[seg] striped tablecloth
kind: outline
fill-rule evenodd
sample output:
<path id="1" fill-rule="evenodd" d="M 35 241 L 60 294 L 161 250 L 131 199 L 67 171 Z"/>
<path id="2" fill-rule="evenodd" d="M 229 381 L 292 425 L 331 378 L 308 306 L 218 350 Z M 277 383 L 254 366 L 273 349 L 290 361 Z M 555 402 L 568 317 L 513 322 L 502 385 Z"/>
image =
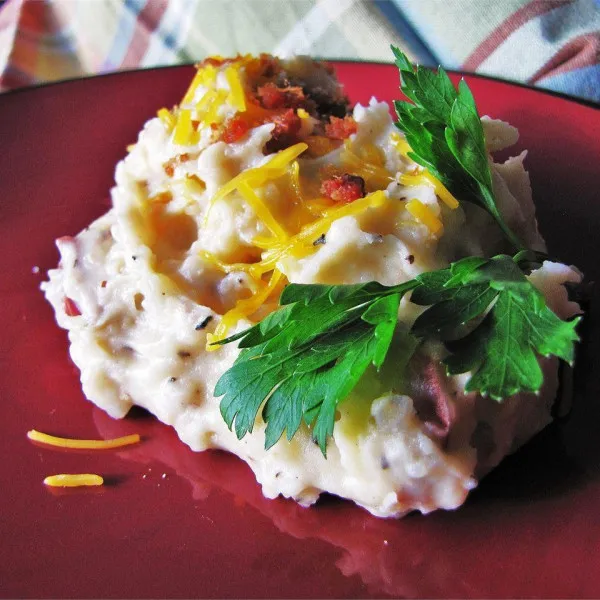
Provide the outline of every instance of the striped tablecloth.
<path id="1" fill-rule="evenodd" d="M 390 42 L 402 47 L 412 59 L 426 65 L 436 65 L 523 82 L 594 101 L 600 102 L 600 0 L 169 0 L 6 0 L 0 9 L 0 91 L 43 82 L 117 70 L 196 61 L 209 55 L 268 52 L 283 56 L 301 53 L 332 59 L 373 60 L 391 62 Z"/>

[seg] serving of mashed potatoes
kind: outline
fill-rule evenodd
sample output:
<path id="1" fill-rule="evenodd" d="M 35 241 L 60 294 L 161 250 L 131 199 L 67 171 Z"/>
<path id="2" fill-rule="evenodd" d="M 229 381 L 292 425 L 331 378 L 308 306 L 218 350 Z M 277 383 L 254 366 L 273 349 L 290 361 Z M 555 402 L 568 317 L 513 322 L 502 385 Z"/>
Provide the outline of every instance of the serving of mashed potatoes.
<path id="1" fill-rule="evenodd" d="M 71 357 L 80 370 L 84 395 L 117 419 L 139 404 L 174 429 L 195 452 L 217 447 L 233 453 L 249 464 L 267 497 L 286 496 L 310 506 L 324 491 L 352 500 L 375 515 L 385 517 L 459 507 L 481 476 L 550 422 L 557 385 L 556 360 L 543 359 L 545 382 L 540 395 L 518 394 L 501 403 L 464 391 L 465 375 L 448 377 L 439 364 L 439 347 L 427 344 L 411 358 L 408 380 L 399 381 L 393 374 L 368 373 L 352 393 L 352 402 L 341 402 L 326 459 L 304 425 L 291 442 L 283 439 L 269 450 L 264 450 L 264 424 L 259 416 L 252 433 L 239 440 L 226 426 L 213 393 L 217 380 L 233 363 L 239 351 L 234 344 L 210 345 L 248 327 L 276 308 L 280 292 L 287 282 L 345 284 L 374 281 L 393 286 L 467 255 L 489 256 L 504 249 L 501 234 L 485 211 L 454 198 L 443 185 L 407 156 L 407 143 L 394 126 L 387 104 L 374 100 L 352 108 L 329 66 L 303 57 L 285 61 L 267 56 L 211 59 L 201 64 L 179 107 L 161 109 L 145 126 L 126 157 L 117 165 L 111 210 L 76 236 L 57 240 L 62 261 L 42 287 L 60 326 L 68 331 Z M 544 249 L 536 224 L 524 153 L 492 167 L 495 195 L 505 220 L 529 247 Z M 547 262 L 530 276 L 556 314 L 567 319 L 579 309 L 567 299 L 563 283 L 579 281 L 579 275 L 568 266 Z M 515 144 L 518 132 L 507 123 L 482 118 L 489 152 Z M 422 310 L 405 298 L 400 305 L 399 321 L 409 327 Z"/>

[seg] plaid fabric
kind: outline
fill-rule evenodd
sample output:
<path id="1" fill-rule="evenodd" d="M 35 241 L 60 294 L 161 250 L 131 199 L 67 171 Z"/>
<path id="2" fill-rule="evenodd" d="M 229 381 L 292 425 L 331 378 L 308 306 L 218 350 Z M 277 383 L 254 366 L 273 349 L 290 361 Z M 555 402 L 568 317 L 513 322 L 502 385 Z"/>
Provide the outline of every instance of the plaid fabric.
<path id="1" fill-rule="evenodd" d="M 524 82 L 600 102 L 600 0 L 151 0 L 7 0 L 0 10 L 0 91 L 42 82 L 116 70 L 196 61 L 209 55 L 268 52 L 284 56 L 301 53 L 327 58 L 390 61 L 389 43 L 398 45 L 414 60 L 422 64 L 443 66 Z"/>

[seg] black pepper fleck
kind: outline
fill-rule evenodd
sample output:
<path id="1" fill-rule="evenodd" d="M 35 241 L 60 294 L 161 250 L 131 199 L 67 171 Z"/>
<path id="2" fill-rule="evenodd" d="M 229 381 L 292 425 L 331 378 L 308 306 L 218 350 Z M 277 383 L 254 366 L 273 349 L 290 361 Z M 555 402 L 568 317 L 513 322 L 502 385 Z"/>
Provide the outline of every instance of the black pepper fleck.
<path id="1" fill-rule="evenodd" d="M 175 377 L 170 377 L 169 380 L 169 382 L 176 382 L 177 380 L 177 378 Z"/>
<path id="2" fill-rule="evenodd" d="M 136 255 L 132 255 L 131 259 L 135 261 L 137 260 L 137 256 Z"/>
<path id="3" fill-rule="evenodd" d="M 382 454 L 380 461 L 380 465 L 382 470 L 390 469 L 389 468 L 390 466 L 388 461 L 386 457 L 383 455 Z"/>
<path id="4" fill-rule="evenodd" d="M 411 254 L 406 257 L 406 260 L 410 263 L 408 264 L 413 264 L 415 259 L 414 255 Z"/>
<path id="5" fill-rule="evenodd" d="M 326 242 L 326 238 L 325 234 L 321 234 L 314 242 L 313 240 L 313 246 L 324 245 Z"/>
<path id="6" fill-rule="evenodd" d="M 187 351 L 178 351 L 178 356 L 183 359 L 191 356 L 191 353 Z"/>
<path id="7" fill-rule="evenodd" d="M 203 330 L 208 325 L 213 318 L 213 317 L 209 315 L 194 327 L 196 331 Z"/>

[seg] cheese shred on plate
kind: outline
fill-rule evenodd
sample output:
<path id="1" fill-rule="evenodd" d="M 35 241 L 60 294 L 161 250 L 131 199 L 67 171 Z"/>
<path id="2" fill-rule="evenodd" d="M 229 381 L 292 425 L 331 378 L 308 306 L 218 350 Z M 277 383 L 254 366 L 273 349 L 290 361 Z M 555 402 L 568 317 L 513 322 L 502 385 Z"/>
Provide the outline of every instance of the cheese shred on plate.
<path id="1" fill-rule="evenodd" d="M 58 474 L 56 475 L 49 476 L 44 479 L 44 484 L 50 487 L 79 487 L 100 486 L 104 484 L 104 481 L 102 477 L 96 474 Z"/>
<path id="2" fill-rule="evenodd" d="M 27 432 L 27 436 L 30 440 L 52 446 L 61 448 L 82 449 L 97 450 L 117 448 L 137 443 L 141 440 L 139 433 L 108 440 L 88 440 L 57 437 L 35 430 L 31 430 Z"/>
<path id="3" fill-rule="evenodd" d="M 388 104 L 375 100 L 352 106 L 329 64 L 302 57 L 285 60 L 266 55 L 230 58 L 214 57 L 201 62 L 179 105 L 158 108 L 116 169 L 111 209 L 77 236 L 57 239 L 61 262 L 42 286 L 60 326 L 68 331 L 71 357 L 80 370 L 84 396 L 117 419 L 138 404 L 175 429 L 182 441 L 198 452 L 212 448 L 229 451 L 248 463 L 267 498 L 285 496 L 310 506 L 324 491 L 351 500 L 375 515 L 386 517 L 460 507 L 481 476 L 551 421 L 550 409 L 556 388 L 556 366 L 552 360 L 542 360 L 546 384 L 540 396 L 516 395 L 502 403 L 464 392 L 466 375 L 448 376 L 440 365 L 443 348 L 430 341 L 416 348 L 402 373 L 392 367 L 368 371 L 346 401 L 341 402 L 325 459 L 304 422 L 292 440 L 282 439 L 265 451 L 265 425 L 259 412 L 251 432 L 240 441 L 222 419 L 215 385 L 240 354 L 236 344 L 215 344 L 263 319 L 278 307 L 279 296 L 288 283 L 314 284 L 401 283 L 470 255 L 490 256 L 507 251 L 497 226 L 481 208 L 454 195 L 430 172 L 413 161 L 410 145 L 393 123 Z M 499 212 L 527 247 L 545 248 L 537 226 L 523 154 L 490 165 Z M 567 266 L 547 262 L 530 277 L 561 319 L 574 314 L 562 284 L 580 277 Z M 514 143 L 517 133 L 509 124 L 485 117 L 481 121 L 495 152 Z M 66 447 L 111 447 L 140 440 L 74 441 L 33 434 L 32 439 Z M 399 327 L 409 328 L 423 310 L 405 296 L 398 310 Z M 401 361 L 401 347 L 388 355 Z"/>

